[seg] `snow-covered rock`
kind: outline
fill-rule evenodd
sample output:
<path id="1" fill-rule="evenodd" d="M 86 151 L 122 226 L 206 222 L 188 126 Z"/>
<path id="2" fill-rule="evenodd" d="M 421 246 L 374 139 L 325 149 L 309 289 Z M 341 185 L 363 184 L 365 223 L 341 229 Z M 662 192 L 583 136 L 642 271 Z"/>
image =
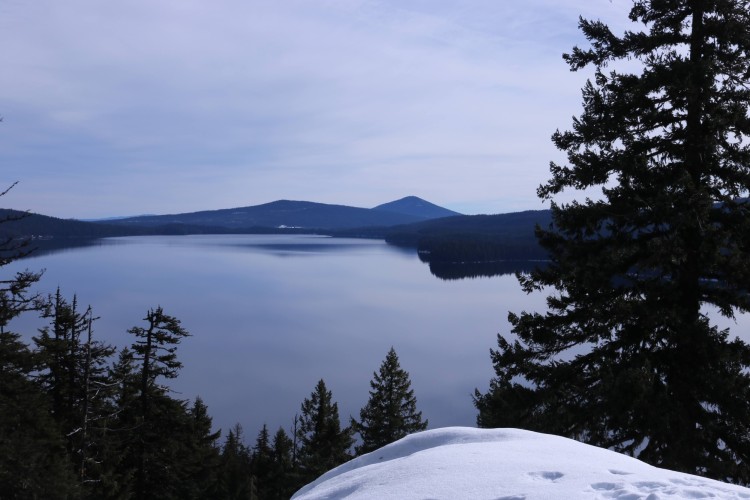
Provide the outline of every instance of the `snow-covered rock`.
<path id="1" fill-rule="evenodd" d="M 331 499 L 420 499 L 524 500 L 545 499 L 616 499 L 620 500 L 709 499 L 750 499 L 750 489 L 691 475 L 654 467 L 628 456 L 561 437 L 515 429 L 485 429 L 450 427 L 417 433 L 335 468 L 300 490 L 292 498 L 296 500 Z"/>

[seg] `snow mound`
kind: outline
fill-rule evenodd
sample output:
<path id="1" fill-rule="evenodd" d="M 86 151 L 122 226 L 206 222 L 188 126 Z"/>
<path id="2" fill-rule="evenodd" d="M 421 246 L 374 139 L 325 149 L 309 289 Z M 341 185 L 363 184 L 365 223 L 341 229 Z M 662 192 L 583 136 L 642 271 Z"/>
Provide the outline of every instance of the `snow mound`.
<path id="1" fill-rule="evenodd" d="M 691 475 L 653 467 L 631 457 L 562 437 L 515 429 L 485 429 L 450 427 L 413 434 L 373 452 L 354 459 L 330 471 L 298 491 L 292 498 L 296 500 L 332 499 L 463 499 L 482 500 L 586 499 L 649 500 L 680 499 L 750 499 L 750 489 Z"/>

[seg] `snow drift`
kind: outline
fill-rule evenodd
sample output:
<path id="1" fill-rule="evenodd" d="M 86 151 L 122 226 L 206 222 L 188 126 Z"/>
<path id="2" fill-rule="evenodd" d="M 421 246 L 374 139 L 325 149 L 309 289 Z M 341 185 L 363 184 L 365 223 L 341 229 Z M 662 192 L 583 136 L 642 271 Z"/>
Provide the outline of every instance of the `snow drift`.
<path id="1" fill-rule="evenodd" d="M 329 499 L 464 499 L 481 500 L 587 499 L 652 500 L 675 499 L 750 499 L 750 489 L 691 475 L 653 467 L 628 456 L 561 437 L 514 429 L 483 429 L 451 427 L 413 434 L 371 453 L 354 459 L 330 471 L 300 490 L 292 498 L 296 500 Z"/>

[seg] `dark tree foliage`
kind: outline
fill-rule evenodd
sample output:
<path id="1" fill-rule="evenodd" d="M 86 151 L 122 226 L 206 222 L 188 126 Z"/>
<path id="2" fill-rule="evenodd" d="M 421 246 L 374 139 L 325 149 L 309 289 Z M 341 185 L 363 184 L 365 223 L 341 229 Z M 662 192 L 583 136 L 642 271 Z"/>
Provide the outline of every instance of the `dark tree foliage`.
<path id="1" fill-rule="evenodd" d="M 176 349 L 181 340 L 189 335 L 177 318 L 168 315 L 160 307 L 148 311 L 145 319 L 147 327 L 134 327 L 127 331 L 137 338 L 132 347 L 133 361 L 139 364 L 137 379 L 137 406 L 133 408 L 132 401 L 128 401 L 129 406 L 121 408 L 123 419 L 120 424 L 130 435 L 123 453 L 127 458 L 128 466 L 135 471 L 133 491 L 137 497 L 162 498 L 185 497 L 186 481 L 192 481 L 190 461 L 186 448 L 191 441 L 184 434 L 190 434 L 192 422 L 185 402 L 170 398 L 168 388 L 159 383 L 160 377 L 171 379 L 176 377 L 182 364 L 177 360 Z M 132 374 L 125 374 L 123 384 L 136 382 Z M 129 391 L 128 387 L 123 387 L 122 393 Z"/>
<path id="2" fill-rule="evenodd" d="M 269 498 L 271 486 L 271 476 L 273 469 L 273 450 L 271 446 L 271 438 L 267 426 L 264 424 L 261 430 L 258 434 L 255 445 L 252 451 L 251 470 L 254 484 L 259 498 Z"/>
<path id="3" fill-rule="evenodd" d="M 184 455 L 180 457 L 187 477 L 181 498 L 192 498 L 199 499 L 216 498 L 216 492 L 218 488 L 218 482 L 220 451 L 218 441 L 222 431 L 213 431 L 212 422 L 208 409 L 199 396 L 188 410 L 187 417 L 186 435 L 182 438 L 185 448 Z"/>
<path id="4" fill-rule="evenodd" d="M 369 400 L 366 405 L 360 412 L 360 421 L 352 420 L 351 425 L 353 430 L 360 435 L 362 443 L 354 448 L 358 455 L 370 452 L 404 437 L 409 434 L 427 429 L 428 421 L 422 421 L 422 414 L 416 408 L 416 399 L 414 395 L 408 373 L 400 367 L 399 361 L 395 350 L 391 347 L 385 359 L 381 365 L 378 373 L 373 373 L 373 379 L 370 383 L 371 388 Z"/>
<path id="5" fill-rule="evenodd" d="M 109 359 L 115 352 L 114 348 L 93 339 L 93 314 L 90 307 L 83 312 L 79 311 L 76 296 L 69 303 L 58 289 L 55 295 L 48 298 L 45 302 L 43 317 L 49 318 L 51 324 L 41 329 L 39 335 L 33 339 L 37 347 L 37 355 L 41 368 L 36 377 L 52 400 L 52 414 L 66 439 L 67 452 L 75 467 L 75 472 L 81 484 L 88 485 L 100 480 L 102 457 L 107 421 L 114 412 L 112 401 L 115 386 L 109 380 Z"/>
<path id="6" fill-rule="evenodd" d="M 255 496 L 251 470 L 251 452 L 243 442 L 244 438 L 242 427 L 237 423 L 234 428 L 229 431 L 221 452 L 220 459 L 219 478 L 216 498 L 231 500 L 250 500 Z"/>
<path id="7" fill-rule="evenodd" d="M 294 443 L 281 426 L 273 437 L 272 446 L 272 452 L 273 460 L 272 469 L 269 475 L 269 485 L 267 489 L 268 499 L 275 500 L 284 500 L 290 498 L 295 491 L 303 485 L 298 485 L 298 476 L 294 460 Z"/>
<path id="8" fill-rule="evenodd" d="M 349 427 L 341 428 L 337 403 L 332 400 L 332 392 L 327 389 L 325 382 L 321 379 L 317 384 L 310 397 L 305 399 L 301 406 L 301 415 L 297 435 L 300 447 L 299 454 L 299 467 L 303 484 L 311 481 L 331 469 L 347 461 L 351 458 L 349 451 L 353 443 L 352 432 Z"/>
<path id="9" fill-rule="evenodd" d="M 141 398 L 143 415 L 147 417 L 149 410 L 148 394 L 160 376 L 169 379 L 175 378 L 182 365 L 176 358 L 176 349 L 181 340 L 190 334 L 181 325 L 178 319 L 164 313 L 161 307 L 149 310 L 144 320 L 148 323 L 147 327 L 134 327 L 127 331 L 138 339 L 131 347 L 137 358 L 141 363 Z"/>
<path id="10" fill-rule="evenodd" d="M 51 498 L 65 498 L 76 493 L 77 489 L 72 467 L 65 452 L 64 441 L 55 422 L 51 417 L 51 401 L 33 377 L 39 367 L 35 354 L 20 340 L 21 335 L 10 330 L 9 323 L 24 312 L 39 308 L 38 295 L 31 292 L 31 287 L 41 278 L 41 273 L 25 271 L 0 280 L 0 491 L 3 498 L 14 499 Z M 26 242 L 8 238 L 0 243 L 0 269 L 24 255 Z M 0 219 L 1 224 L 9 219 Z M 0 196 L 7 194 L 7 189 Z"/>
<path id="11" fill-rule="evenodd" d="M 176 346 L 187 334 L 176 318 L 164 314 L 160 307 L 146 315 L 147 327 L 129 330 L 137 337 L 132 349 L 124 349 L 115 363 L 110 363 L 114 349 L 94 339 L 93 323 L 95 319 L 90 308 L 81 311 L 75 298 L 66 300 L 60 291 L 46 299 L 31 290 L 42 274 L 25 271 L 0 282 L 0 499 L 79 499 L 189 499 L 222 498 L 219 481 L 221 463 L 217 440 L 207 408 L 198 397 L 190 407 L 185 401 L 173 399 L 161 380 L 175 378 L 181 365 L 176 356 Z M 9 326 L 12 320 L 27 311 L 38 309 L 49 322 L 33 339 L 37 349 L 33 352 Z M 11 238 L 0 243 L 0 268 L 27 254 L 24 241 Z M 13 211 L 12 217 L 24 215 Z"/>
<path id="12" fill-rule="evenodd" d="M 526 293 L 552 287 L 547 314 L 526 313 L 508 315 L 517 340 L 499 337 L 499 349 L 491 354 L 497 375 L 486 394 L 475 393 L 480 426 L 518 426 L 552 432 L 635 455 L 652 464 L 730 481 L 750 483 L 750 347 L 715 327 L 705 313 L 707 305 L 727 317 L 750 310 L 750 205 L 747 200 L 750 184 L 750 116 L 750 2 L 743 0 L 638 0 L 629 12 L 635 28 L 618 37 L 601 21 L 579 21 L 591 49 L 575 49 L 564 57 L 573 71 L 593 65 L 596 77 L 583 88 L 583 114 L 574 120 L 572 131 L 554 133 L 554 145 L 567 153 L 568 166 L 551 164 L 552 178 L 537 191 L 547 201 L 565 190 L 602 189 L 600 199 L 552 205 L 553 224 L 537 236 L 553 258 L 550 266 L 519 277 Z M 605 66 L 626 60 L 639 71 L 605 71 Z"/>
<path id="13" fill-rule="evenodd" d="M 13 277 L 0 279 L 0 332 L 4 332 L 7 328 L 10 321 L 24 312 L 41 309 L 40 294 L 31 292 L 31 287 L 40 280 L 43 272 L 35 272 L 27 270 L 16 273 Z M 1 236 L 0 241 L 0 268 L 28 255 L 30 251 L 30 239 L 11 236 Z M 16 212 L 0 216 L 0 224 L 7 224 L 24 218 L 29 215 L 24 212 Z M 18 183 L 14 183 L 9 187 L 0 193 L 0 197 L 5 195 Z"/>
<path id="14" fill-rule="evenodd" d="M 3 330 L 0 334 L 0 493 L 0 497 L 11 499 L 32 499 L 36 498 L 63 499 L 77 491 L 73 468 L 65 452 L 64 439 L 51 415 L 51 401 L 31 377 L 37 366 L 33 358 L 33 354 L 19 339 L 19 335 Z"/>
<path id="15" fill-rule="evenodd" d="M 115 411 L 109 420 L 102 425 L 101 429 L 105 436 L 101 462 L 104 470 L 100 476 L 99 481 L 91 485 L 92 494 L 89 498 L 104 499 L 131 499 L 136 467 L 134 447 L 138 444 L 140 424 L 138 420 L 138 394 L 139 382 L 136 362 L 131 349 L 125 348 L 119 352 L 117 359 L 108 370 L 108 378 L 112 387 L 111 401 Z"/>

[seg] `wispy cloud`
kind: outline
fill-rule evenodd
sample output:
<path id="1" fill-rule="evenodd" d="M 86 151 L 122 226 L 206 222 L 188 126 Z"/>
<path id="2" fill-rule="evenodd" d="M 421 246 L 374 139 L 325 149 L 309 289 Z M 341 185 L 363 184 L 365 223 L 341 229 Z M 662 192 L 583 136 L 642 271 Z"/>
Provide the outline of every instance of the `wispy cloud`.
<path id="1" fill-rule="evenodd" d="M 578 15 L 603 18 L 622 25 L 629 2 L 600 0 L 504 2 L 480 0 L 470 2 L 334 0 L 311 2 L 296 0 L 274 2 L 227 0 L 208 2 L 194 0 L 109 2 L 42 0 L 0 3 L 0 89 L 0 113 L 6 120 L 0 127 L 0 157 L 5 181 L 22 180 L 9 203 L 51 215 L 84 217 L 147 212 L 162 213 L 245 205 L 286 198 L 370 206 L 413 193 L 452 208 L 472 212 L 498 212 L 539 207 L 534 188 L 546 179 L 548 161 L 561 158 L 548 139 L 556 128 L 566 128 L 579 109 L 579 89 L 586 75 L 570 73 L 559 56 L 576 44 L 586 44 L 576 29 Z"/>

